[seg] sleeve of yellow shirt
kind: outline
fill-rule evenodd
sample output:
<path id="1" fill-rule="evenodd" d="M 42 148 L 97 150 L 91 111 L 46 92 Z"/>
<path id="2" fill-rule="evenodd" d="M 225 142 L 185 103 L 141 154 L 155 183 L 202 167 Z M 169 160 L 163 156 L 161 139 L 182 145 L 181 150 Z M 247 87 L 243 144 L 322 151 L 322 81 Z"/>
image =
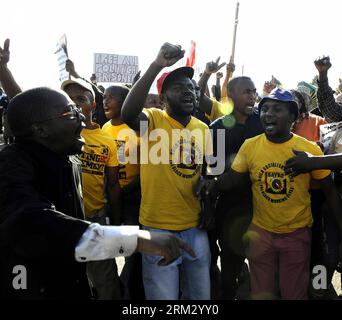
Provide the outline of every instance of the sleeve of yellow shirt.
<path id="1" fill-rule="evenodd" d="M 155 110 L 154 109 L 156 108 L 144 108 L 142 112 L 147 116 L 149 124 L 148 122 L 148 128 L 149 132 L 155 128 L 154 117 Z"/>
<path id="2" fill-rule="evenodd" d="M 109 150 L 109 156 L 108 160 L 106 164 L 107 167 L 114 167 L 119 166 L 118 158 L 117 153 L 117 148 L 115 143 L 114 142 L 110 142 L 109 144 L 108 142 Z"/>
<path id="3" fill-rule="evenodd" d="M 221 103 L 216 100 L 212 99 L 210 99 L 212 102 L 211 112 L 209 116 L 208 114 L 207 116 L 211 123 L 212 122 L 219 118 L 223 116 L 224 114 L 221 110 L 220 105 L 221 107 Z"/>
<path id="4" fill-rule="evenodd" d="M 206 113 L 207 118 L 212 122 L 221 117 L 231 113 L 233 110 L 233 103 L 231 99 L 227 98 L 225 98 L 221 103 L 213 99 L 211 99 L 212 103 L 212 106 L 210 115 L 207 115 Z"/>
<path id="5" fill-rule="evenodd" d="M 249 143 L 245 141 L 242 145 L 233 162 L 231 168 L 235 171 L 239 173 L 245 173 L 249 171 L 248 163 L 247 160 L 247 156 L 250 143 L 249 145 Z"/>

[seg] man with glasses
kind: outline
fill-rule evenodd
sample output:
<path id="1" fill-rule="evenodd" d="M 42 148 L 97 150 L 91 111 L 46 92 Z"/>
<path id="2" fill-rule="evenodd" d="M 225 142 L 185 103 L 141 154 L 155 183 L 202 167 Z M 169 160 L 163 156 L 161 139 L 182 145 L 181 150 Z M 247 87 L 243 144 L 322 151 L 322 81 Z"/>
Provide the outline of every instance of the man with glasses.
<path id="1" fill-rule="evenodd" d="M 121 255 L 125 256 L 137 251 L 165 256 L 160 264 L 167 264 L 177 258 L 181 248 L 194 255 L 190 247 L 183 241 L 173 236 L 156 234 L 138 230 L 137 226 L 116 227 L 100 225 L 83 221 L 83 203 L 81 193 L 81 181 L 79 171 L 80 161 L 72 155 L 81 153 L 84 143 L 80 133 L 84 127 L 84 116 L 71 106 L 67 98 L 59 92 L 43 87 L 29 90 L 19 94 L 12 99 L 8 107 L 8 119 L 17 142 L 0 151 L 0 299 L 85 299 L 91 297 L 85 270 L 85 264 L 81 262 L 109 259 Z"/>

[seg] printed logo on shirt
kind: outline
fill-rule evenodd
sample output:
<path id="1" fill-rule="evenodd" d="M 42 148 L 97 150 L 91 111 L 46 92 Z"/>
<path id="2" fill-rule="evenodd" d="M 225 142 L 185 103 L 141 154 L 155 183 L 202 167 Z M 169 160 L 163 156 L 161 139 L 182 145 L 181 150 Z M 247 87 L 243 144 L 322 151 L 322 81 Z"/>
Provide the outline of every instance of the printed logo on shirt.
<path id="1" fill-rule="evenodd" d="M 181 138 L 173 147 L 171 150 L 171 154 L 170 165 L 172 170 L 179 176 L 183 178 L 189 179 L 193 177 L 200 171 L 203 158 L 203 153 L 199 147 L 196 143 L 195 139 L 188 140 L 188 139 L 185 140 Z"/>
<path id="2" fill-rule="evenodd" d="M 289 199 L 292 194 L 294 190 L 293 184 L 294 180 L 292 176 L 285 175 L 284 169 L 284 165 L 277 163 L 269 163 L 261 169 L 258 175 L 258 179 L 259 187 L 261 193 L 265 199 L 272 203 L 280 203 L 285 201 Z"/>
<path id="3" fill-rule="evenodd" d="M 85 173 L 97 175 L 104 175 L 104 171 L 105 165 L 106 164 L 108 160 L 109 150 L 108 146 L 104 145 L 85 145 L 84 150 L 80 158 L 82 162 L 82 173 Z"/>

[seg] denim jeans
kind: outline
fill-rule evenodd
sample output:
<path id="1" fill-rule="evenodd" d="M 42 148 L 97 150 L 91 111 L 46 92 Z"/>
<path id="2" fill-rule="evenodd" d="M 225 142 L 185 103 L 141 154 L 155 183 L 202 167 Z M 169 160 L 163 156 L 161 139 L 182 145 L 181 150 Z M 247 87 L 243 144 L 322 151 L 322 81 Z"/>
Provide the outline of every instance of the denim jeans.
<path id="1" fill-rule="evenodd" d="M 192 248 L 196 254 L 196 258 L 192 257 L 187 253 L 182 251 L 180 256 L 173 262 L 167 266 L 159 266 L 158 263 L 162 257 L 143 254 L 142 257 L 143 273 L 143 277 L 146 299 L 149 300 L 178 300 L 181 292 L 181 299 L 198 300 L 210 300 L 210 251 L 207 233 L 196 228 L 192 228 L 184 231 L 171 231 L 151 228 L 143 226 L 145 230 L 167 233 L 171 233 L 187 242 Z"/>

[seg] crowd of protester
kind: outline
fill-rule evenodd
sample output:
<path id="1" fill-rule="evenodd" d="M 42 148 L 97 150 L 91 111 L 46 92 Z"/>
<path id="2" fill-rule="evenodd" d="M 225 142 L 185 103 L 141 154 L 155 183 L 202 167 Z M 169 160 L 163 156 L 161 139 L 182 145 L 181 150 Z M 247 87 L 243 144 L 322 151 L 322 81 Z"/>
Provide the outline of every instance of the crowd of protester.
<path id="1" fill-rule="evenodd" d="M 338 298 L 331 281 L 341 259 L 342 207 L 340 196 L 342 181 L 341 129 L 336 131 L 327 148 L 321 141 L 320 126 L 342 120 L 342 104 L 337 90 L 332 90 L 328 83 L 329 57 L 322 57 L 313 62 L 319 75 L 313 82 L 299 81 L 297 88 L 285 88 L 275 77 L 265 82 L 262 94 L 258 94 L 252 79 L 246 76 L 234 76 L 234 62 L 220 63 L 219 58 L 207 63 L 198 81 L 193 80 L 194 68 L 187 66 L 164 71 L 179 61 L 185 55 L 180 46 L 165 43 L 144 73 L 138 73 L 132 84 L 99 85 L 94 74 L 88 80 L 80 76 L 71 60 L 66 61 L 66 69 L 70 75 L 56 90 L 44 87 L 22 91 L 10 70 L 10 43 L 7 39 L 0 51 L 0 131 L 4 145 L 0 154 L 0 260 L 0 298 L 29 299 L 54 299 L 145 300 L 276 299 L 297 300 Z M 27 273 L 27 288 L 20 290 L 13 285 L 13 269 L 19 265 L 25 266 Z M 116 256 L 125 256 L 125 264 L 119 276 Z M 209 92 L 208 81 L 213 74 L 217 81 Z M 151 87 L 156 79 L 158 94 L 151 93 Z M 157 150 L 155 159 L 145 153 L 150 150 Z M 323 267 L 323 274 L 316 274 L 317 266 Z"/>

